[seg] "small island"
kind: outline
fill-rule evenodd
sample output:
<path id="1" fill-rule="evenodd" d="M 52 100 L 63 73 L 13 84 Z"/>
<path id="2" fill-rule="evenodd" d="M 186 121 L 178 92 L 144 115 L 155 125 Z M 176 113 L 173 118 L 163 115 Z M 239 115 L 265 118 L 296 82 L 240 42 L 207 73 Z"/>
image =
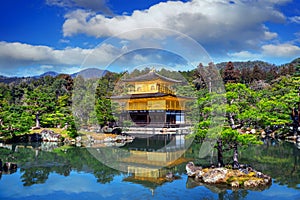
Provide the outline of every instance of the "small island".
<path id="1" fill-rule="evenodd" d="M 258 190 L 259 189 L 263 189 L 270 186 L 272 180 L 270 176 L 266 175 L 261 172 L 257 171 L 252 168 L 248 166 L 242 166 L 238 169 L 233 169 L 229 167 L 222 167 L 216 168 L 212 167 L 208 168 L 203 168 L 199 166 L 195 166 L 193 162 L 189 162 L 186 166 L 186 169 L 188 176 L 194 178 L 195 181 L 199 183 L 210 184 L 217 184 L 222 185 L 231 186 L 231 188 L 239 188 L 254 189 Z"/>

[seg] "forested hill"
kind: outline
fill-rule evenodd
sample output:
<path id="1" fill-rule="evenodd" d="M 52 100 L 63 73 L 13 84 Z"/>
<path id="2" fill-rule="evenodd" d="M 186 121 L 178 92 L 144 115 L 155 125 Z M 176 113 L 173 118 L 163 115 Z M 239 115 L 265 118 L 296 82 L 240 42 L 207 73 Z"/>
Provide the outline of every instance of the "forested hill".
<path id="1" fill-rule="evenodd" d="M 12 77 L 0 76 L 0 81 L 1 83 L 5 83 L 8 84 L 13 82 L 17 83 L 24 82 L 29 82 L 35 79 L 31 77 Z"/>
<path id="2" fill-rule="evenodd" d="M 273 64 L 267 62 L 256 60 L 258 61 L 250 61 L 242 62 L 240 61 L 232 62 L 235 68 L 235 69 L 242 70 L 243 68 L 247 68 L 252 70 L 255 67 L 253 66 L 258 66 L 263 70 L 268 71 L 274 67 L 280 67 Z M 224 68 L 227 64 L 227 62 L 222 62 L 217 64 L 216 65 L 216 66 L 219 70 Z M 289 65 L 289 63 L 288 63 L 284 65 Z"/>
<path id="3" fill-rule="evenodd" d="M 300 57 L 295 59 L 290 63 L 296 66 L 300 66 Z"/>
<path id="4" fill-rule="evenodd" d="M 256 65 L 264 71 L 269 71 L 273 68 L 275 67 L 277 68 L 286 67 L 290 65 L 296 66 L 300 66 L 300 57 L 291 61 L 291 62 L 280 65 L 275 65 L 275 64 L 262 61 L 258 60 L 254 61 L 232 61 L 233 65 L 234 65 L 235 69 L 240 70 L 244 69 L 242 68 L 246 68 L 252 70 Z M 219 70 L 224 69 L 228 62 L 220 62 L 222 63 L 217 63 L 216 66 Z"/>

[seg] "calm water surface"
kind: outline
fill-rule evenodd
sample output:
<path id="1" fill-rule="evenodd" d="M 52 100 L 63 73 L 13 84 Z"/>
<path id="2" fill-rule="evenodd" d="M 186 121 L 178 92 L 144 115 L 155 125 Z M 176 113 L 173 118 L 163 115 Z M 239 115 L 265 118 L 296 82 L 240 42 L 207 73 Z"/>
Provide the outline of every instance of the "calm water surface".
<path id="1" fill-rule="evenodd" d="M 165 167 L 150 176 L 146 172 L 145 177 L 133 175 L 132 170 L 141 170 L 150 166 L 146 161 L 142 164 L 138 162 L 138 157 L 127 160 L 126 168 L 132 168 L 130 172 L 119 171 L 106 166 L 97 160 L 93 154 L 87 148 L 73 147 L 61 147 L 54 150 L 47 148 L 47 151 L 41 150 L 41 144 L 36 144 L 25 146 L 8 146 L 5 148 L 0 148 L 0 155 L 2 160 L 8 159 L 13 159 L 18 163 L 18 167 L 17 171 L 10 174 L 3 173 L 0 180 L 0 199 L 12 200 L 23 199 L 37 200 L 44 199 L 66 200 L 83 199 L 176 199 L 264 199 L 285 199 L 289 200 L 294 199 L 300 199 L 300 151 L 295 144 L 269 140 L 263 145 L 240 150 L 240 159 L 242 163 L 248 163 L 257 169 L 273 177 L 273 182 L 270 187 L 261 191 L 239 190 L 234 190 L 213 186 L 202 186 L 196 183 L 185 174 L 185 164 L 187 159 L 193 159 L 196 164 L 208 165 L 211 161 L 215 161 L 215 156 L 209 157 L 202 159 L 197 158 L 199 151 L 199 145 L 193 143 L 187 151 L 181 157 L 182 163 L 179 162 L 169 167 Z M 170 142 L 170 138 L 166 141 L 156 140 L 148 140 L 142 139 L 138 140 L 133 144 L 124 146 L 122 151 L 138 151 L 138 156 L 142 155 L 141 151 L 150 152 L 162 152 L 160 146 Z M 176 180 L 168 181 L 164 179 L 166 172 L 173 172 L 176 176 Z M 113 154 L 114 150 L 121 148 L 110 147 L 101 152 L 107 154 Z M 231 153 L 225 156 L 225 161 L 230 159 Z M 173 147 L 172 152 L 176 152 L 181 149 Z M 176 142 L 177 147 L 183 144 Z M 151 160 L 152 164 L 156 161 Z M 155 159 L 159 159 L 156 155 Z"/>

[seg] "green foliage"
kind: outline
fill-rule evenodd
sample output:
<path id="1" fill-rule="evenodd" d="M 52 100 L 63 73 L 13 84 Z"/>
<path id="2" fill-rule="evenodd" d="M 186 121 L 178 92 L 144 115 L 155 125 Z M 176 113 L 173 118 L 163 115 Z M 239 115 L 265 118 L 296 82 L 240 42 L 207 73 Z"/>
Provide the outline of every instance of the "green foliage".
<path id="1" fill-rule="evenodd" d="M 257 144 L 261 144 L 261 142 L 259 141 L 257 136 L 253 134 L 242 134 L 240 133 L 236 130 L 226 127 L 225 127 L 222 132 L 221 137 L 223 141 L 223 144 L 225 144 L 225 146 L 232 147 L 236 144 L 240 145 L 240 146 Z"/>
<path id="2" fill-rule="evenodd" d="M 119 89 L 116 85 L 121 75 L 122 74 L 111 73 L 107 73 L 106 75 L 99 80 L 98 85 L 96 89 L 96 111 L 95 115 L 99 124 L 103 126 L 107 124 L 107 122 L 115 121 L 116 119 L 114 115 L 114 112 L 118 111 L 117 110 L 116 105 L 112 102 L 110 98 L 114 93 L 118 94 L 119 90 Z"/>
<path id="3" fill-rule="evenodd" d="M 72 138 L 76 138 L 78 135 L 78 133 L 74 122 L 72 121 L 71 121 L 68 126 L 67 131 L 67 135 L 71 137 Z"/>
<path id="4" fill-rule="evenodd" d="M 20 134 L 29 130 L 33 124 L 32 116 L 30 113 L 26 112 L 22 106 L 14 105 L 12 105 L 5 108 L 8 110 L 3 110 L 1 113 L 2 124 L 3 124 L 0 128 L 1 135 L 6 136 L 11 136 Z"/>
<path id="5" fill-rule="evenodd" d="M 41 127 L 53 127 L 62 126 L 66 123 L 70 123 L 71 109 L 70 110 L 71 100 L 71 94 L 70 90 L 71 79 L 68 75 L 54 78 L 49 76 L 36 79 L 31 79 L 27 82 L 13 82 L 8 85 L 1 83 L 0 88 L 1 93 L 0 96 L 0 134 L 3 136 L 10 136 L 18 134 L 28 133 L 31 127 L 35 126 L 36 114 L 38 113 Z"/>

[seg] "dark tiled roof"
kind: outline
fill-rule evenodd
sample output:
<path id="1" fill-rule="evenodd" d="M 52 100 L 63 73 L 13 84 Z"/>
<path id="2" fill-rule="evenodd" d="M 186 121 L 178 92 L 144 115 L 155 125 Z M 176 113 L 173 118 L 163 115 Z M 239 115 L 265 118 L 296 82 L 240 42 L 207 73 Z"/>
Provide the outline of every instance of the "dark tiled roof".
<path id="1" fill-rule="evenodd" d="M 120 96 L 111 96 L 111 99 L 130 99 L 145 98 L 162 97 L 167 96 L 170 94 L 160 93 L 144 93 L 142 94 L 131 94 L 133 95 L 129 94 Z M 174 96 L 176 95 L 171 95 Z"/>
<path id="2" fill-rule="evenodd" d="M 147 98 L 155 98 L 159 97 L 172 96 L 176 98 L 195 99 L 191 97 L 186 97 L 169 94 L 161 93 L 144 93 L 142 94 L 135 94 L 129 95 L 131 94 L 119 96 L 112 96 L 109 98 L 114 99 L 130 99 Z"/>
<path id="3" fill-rule="evenodd" d="M 179 83 L 183 82 L 178 80 L 173 79 L 160 75 L 153 71 L 150 72 L 146 74 L 135 77 L 128 79 L 123 80 L 126 82 L 137 82 L 148 81 L 160 79 L 167 82 Z"/>

